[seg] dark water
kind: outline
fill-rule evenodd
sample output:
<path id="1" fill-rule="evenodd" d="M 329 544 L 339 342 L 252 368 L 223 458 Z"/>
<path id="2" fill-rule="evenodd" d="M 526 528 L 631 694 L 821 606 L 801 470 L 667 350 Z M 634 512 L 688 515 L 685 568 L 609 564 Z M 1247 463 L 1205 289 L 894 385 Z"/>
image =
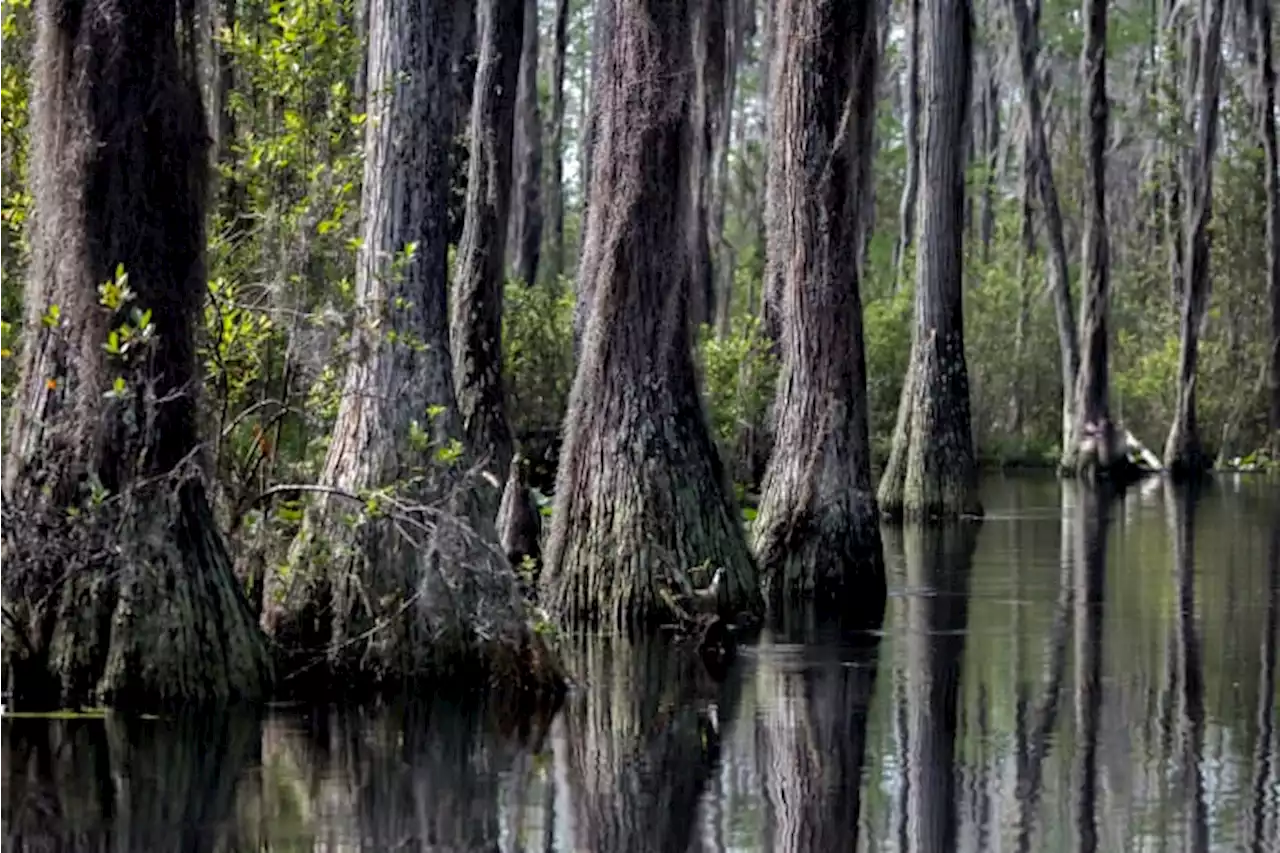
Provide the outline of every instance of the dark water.
<path id="1" fill-rule="evenodd" d="M 984 487 L 988 518 L 978 533 L 885 532 L 891 591 L 882 632 L 856 635 L 797 616 L 744 651 L 727 673 L 710 672 L 696 656 L 672 646 L 569 641 L 565 650 L 583 683 L 556 718 L 512 726 L 497 709 L 462 708 L 438 702 L 364 712 L 272 713 L 263 720 L 208 716 L 193 720 L 4 720 L 4 823 L 8 850 L 521 850 L 904 850 L 1117 851 L 1280 850 L 1280 746 L 1276 652 L 1280 629 L 1280 490 L 1260 481 L 1223 478 L 1195 501 L 1154 481 L 1110 506 L 1044 479 L 994 480 Z"/>

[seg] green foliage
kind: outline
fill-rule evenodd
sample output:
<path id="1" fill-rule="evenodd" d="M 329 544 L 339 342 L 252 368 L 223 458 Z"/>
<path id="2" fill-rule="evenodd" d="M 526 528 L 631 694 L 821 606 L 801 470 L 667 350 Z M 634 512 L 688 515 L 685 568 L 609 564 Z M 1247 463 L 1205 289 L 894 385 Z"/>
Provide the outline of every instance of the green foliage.
<path id="1" fill-rule="evenodd" d="M 562 280 L 555 285 L 527 285 L 513 278 L 505 284 L 503 331 L 504 378 L 508 394 L 508 410 L 516 436 L 542 430 L 558 429 L 563 419 L 573 378 L 573 329 L 574 297 L 567 281 Z"/>
<path id="2" fill-rule="evenodd" d="M 729 333 L 723 336 L 715 336 L 709 327 L 704 326 L 698 340 L 697 351 L 702 377 L 702 388 L 709 416 L 712 433 L 727 458 L 733 459 L 745 435 L 751 431 L 759 432 L 765 424 L 774 395 L 778 371 L 778 364 L 758 319 L 749 315 L 739 315 L 733 319 Z"/>

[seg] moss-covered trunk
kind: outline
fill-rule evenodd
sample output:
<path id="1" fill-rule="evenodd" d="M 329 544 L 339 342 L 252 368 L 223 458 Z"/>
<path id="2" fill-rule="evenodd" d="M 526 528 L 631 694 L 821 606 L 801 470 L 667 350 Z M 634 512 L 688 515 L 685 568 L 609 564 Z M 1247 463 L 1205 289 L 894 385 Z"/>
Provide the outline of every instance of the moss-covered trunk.
<path id="1" fill-rule="evenodd" d="M 356 279 L 357 321 L 342 399 L 319 485 L 321 497 L 310 507 L 285 568 L 268 576 L 262 620 L 282 657 L 298 674 L 284 686 L 302 694 L 334 684 L 351 691 L 452 675 L 474 683 L 499 670 L 518 684 L 547 684 L 542 645 L 527 625 L 511 568 L 497 548 L 492 523 L 498 495 L 471 476 L 454 396 L 446 311 L 447 161 L 454 103 L 449 73 L 452 9 L 447 2 L 412 4 L 374 0 L 370 14 L 369 95 L 362 215 L 362 239 Z"/>
<path id="2" fill-rule="evenodd" d="M 1200 6 L 1201 21 L 1196 26 L 1205 33 L 1199 53 L 1198 123 L 1196 127 L 1196 148 L 1192 154 L 1185 231 L 1186 244 L 1185 283 L 1181 290 L 1179 367 L 1174 415 L 1164 449 L 1164 466 L 1174 478 L 1196 478 L 1210 467 L 1211 459 L 1202 444 L 1196 416 L 1196 389 L 1199 339 L 1208 304 L 1211 285 L 1209 228 L 1212 215 L 1212 179 L 1218 132 L 1219 96 L 1221 72 L 1221 39 L 1225 0 L 1210 0 Z"/>
<path id="3" fill-rule="evenodd" d="M 764 479 L 758 517 L 753 528 L 755 552 L 769 596 L 831 598 L 850 591 L 870 601 L 885 594 L 878 514 L 871 482 L 863 321 L 856 250 L 866 173 L 863 164 L 872 154 L 863 144 L 866 124 L 874 121 L 877 44 L 874 4 L 863 4 L 851 15 L 834 3 L 793 0 L 777 7 L 775 112 L 771 125 L 770 149 L 789 153 L 774 166 L 779 187 L 773 199 L 780 207 L 770 214 L 770 246 L 790 246 L 793 250 L 774 261 L 781 274 L 782 364 L 775 403 L 775 446 Z"/>
<path id="4" fill-rule="evenodd" d="M 479 55 L 470 123 L 470 154 L 464 230 L 458 248 L 451 297 L 451 343 L 457 403 L 469 447 L 482 465 L 501 476 L 511 459 L 512 441 L 506 414 L 502 375 L 501 334 L 506 239 L 511 190 L 514 119 L 524 19 L 523 0 L 481 0 L 478 12 Z"/>
<path id="5" fill-rule="evenodd" d="M 598 78 L 592 105 L 595 133 L 590 209 L 579 283 L 579 299 L 586 298 L 580 358 L 570 399 L 542 583 L 548 604 L 560 615 L 619 624 L 667 617 L 659 589 L 701 566 L 726 570 L 719 601 L 726 612 L 756 607 L 760 596 L 737 509 L 724 484 L 716 449 L 707 428 L 696 383 L 687 318 L 689 272 L 684 239 L 691 212 L 681 183 L 689 178 L 688 137 L 692 10 L 677 2 L 618 3 L 605 13 L 613 23 L 600 64 L 612 72 Z"/>
<path id="6" fill-rule="evenodd" d="M 965 196 L 964 131 L 972 63 L 972 13 L 968 0 L 923 0 L 923 64 L 921 76 L 923 106 L 922 182 L 925 189 L 919 209 L 919 242 L 916 261 L 915 325 L 908 374 L 904 382 L 890 457 L 879 487 L 880 508 L 891 517 L 925 520 L 948 519 L 982 512 L 976 494 L 977 476 L 970 419 L 969 383 L 964 346 L 962 296 L 963 201 Z"/>
<path id="7" fill-rule="evenodd" d="M 127 4 L 38 5 L 32 155 L 35 208 L 25 344 L 4 483 L 4 662 L 15 706 L 105 703 L 138 707 L 262 697 L 272 675 L 261 637 L 235 579 L 206 501 L 197 424 L 199 383 L 193 340 L 206 285 L 204 272 L 207 134 L 186 7 L 168 0 Z"/>

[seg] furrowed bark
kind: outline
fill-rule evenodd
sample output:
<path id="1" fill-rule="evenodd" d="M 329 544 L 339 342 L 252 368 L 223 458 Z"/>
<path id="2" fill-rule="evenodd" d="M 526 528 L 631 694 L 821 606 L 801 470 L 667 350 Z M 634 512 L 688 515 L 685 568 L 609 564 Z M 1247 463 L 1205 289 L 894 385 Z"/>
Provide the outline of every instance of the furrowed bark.
<path id="1" fill-rule="evenodd" d="M 771 244 L 791 247 L 777 262 L 782 278 L 782 365 L 775 403 L 775 447 L 765 475 L 758 517 L 753 528 L 755 554 L 770 598 L 840 598 L 846 592 L 868 602 L 885 594 L 878 514 L 871 483 L 865 358 L 856 252 L 863 193 L 869 192 L 867 125 L 874 122 L 878 48 L 874 4 L 860 4 L 858 14 L 847 14 L 826 0 L 783 0 L 775 10 L 778 42 L 774 114 L 769 148 L 788 153 L 777 160 Z"/>
<path id="2" fill-rule="evenodd" d="M 564 244 L 563 139 L 565 116 L 565 73 L 568 36 L 569 0 L 556 0 L 556 10 L 551 89 L 552 104 L 551 137 L 549 143 L 550 169 L 547 175 L 547 187 L 543 197 L 545 202 L 544 231 L 546 242 L 544 267 L 549 280 L 553 281 L 565 272 Z"/>
<path id="3" fill-rule="evenodd" d="M 1209 468 L 1212 459 L 1202 446 L 1196 416 L 1196 382 L 1199 336 L 1208 303 L 1211 285 L 1209 228 L 1212 215 L 1212 177 L 1218 132 L 1219 92 L 1221 73 L 1221 37 L 1225 0 L 1207 0 L 1201 11 L 1209 16 L 1199 24 L 1204 28 L 1204 42 L 1199 50 L 1197 143 L 1190 172 L 1190 197 L 1186 212 L 1186 272 L 1181 304 L 1179 370 L 1174 417 L 1164 449 L 1164 467 L 1176 478 L 1196 478 Z"/>
<path id="4" fill-rule="evenodd" d="M 510 202 L 513 128 L 524 19 L 523 0 L 481 0 L 478 15 L 480 50 L 472 107 L 470 141 L 470 169 L 467 191 L 466 217 L 452 285 L 450 339 L 457 404 L 469 448 L 481 464 L 498 473 L 507 470 L 512 452 L 512 439 L 506 413 L 502 373 L 501 334 L 505 246 Z"/>
<path id="5" fill-rule="evenodd" d="M 600 64 L 611 72 L 599 75 L 592 106 L 595 132 L 589 220 L 578 291 L 587 300 L 580 356 L 569 405 L 541 587 L 552 610 L 565 617 L 621 625 L 669 617 L 658 590 L 699 566 L 726 570 L 718 603 L 728 613 L 759 606 L 759 592 L 736 506 L 727 492 L 717 454 L 706 425 L 697 388 L 688 330 L 689 264 L 685 249 L 691 212 L 681 182 L 689 180 L 692 164 L 687 150 L 692 53 L 692 10 L 676 0 L 611 0 L 606 11 L 613 25 Z"/>
<path id="6" fill-rule="evenodd" d="M 357 325 L 341 403 L 318 489 L 326 492 L 309 508 L 286 568 L 268 576 L 262 621 L 286 662 L 307 664 L 288 691 L 393 689 L 470 670 L 467 681 L 474 685 L 477 671 L 535 689 L 552 688 L 559 678 L 553 661 L 525 621 L 512 570 L 497 549 L 491 520 L 496 504 L 471 477 L 453 387 L 446 300 L 448 150 L 455 106 L 451 70 L 450 4 L 373 0 L 370 12 L 369 100 L 362 207 L 362 239 L 356 277 Z"/>
<path id="7" fill-rule="evenodd" d="M 271 684 L 271 664 L 208 508 L 197 425 L 199 381 L 194 334 L 205 292 L 205 208 L 209 143 L 197 77 L 192 9 L 163 0 L 125 4 L 90 2 L 68 6 L 50 0 L 36 4 L 35 83 L 32 102 L 31 184 L 35 206 L 23 352 L 4 481 L 4 663 L 14 708 L 104 704 L 136 710 L 264 698 Z M 126 323 L 136 333 L 120 346 L 120 328 Z"/>
<path id="8" fill-rule="evenodd" d="M 511 275 L 529 286 L 537 281 L 543 226 L 541 199 L 542 143 L 542 125 L 538 93 L 538 42 L 539 38 L 537 0 L 523 0 L 523 42 L 521 48 L 516 96 L 514 137 L 512 145 L 514 161 L 510 211 L 506 244 Z"/>
<path id="9" fill-rule="evenodd" d="M 962 298 L 962 250 L 965 185 L 963 137 L 972 64 L 971 9 L 968 0 L 922 0 L 922 30 L 929 41 L 923 46 L 922 89 L 923 119 L 921 177 L 927 191 L 921 200 L 912 354 L 901 398 L 891 453 L 879 489 L 880 508 L 892 518 L 935 520 L 982 513 L 977 497 L 977 475 L 970 421 L 969 383 L 964 348 Z"/>

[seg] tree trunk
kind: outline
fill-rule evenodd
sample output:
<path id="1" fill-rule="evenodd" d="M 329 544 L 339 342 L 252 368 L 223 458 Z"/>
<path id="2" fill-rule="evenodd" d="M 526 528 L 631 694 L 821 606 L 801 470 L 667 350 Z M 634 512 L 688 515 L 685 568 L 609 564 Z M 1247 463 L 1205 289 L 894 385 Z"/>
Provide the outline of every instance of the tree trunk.
<path id="1" fill-rule="evenodd" d="M 199 381 L 194 336 L 205 293 L 205 192 L 208 172 L 206 119 L 198 87 L 190 8 L 164 0 L 132 3 L 37 4 L 30 183 L 36 196 L 24 348 L 4 482 L 4 664 L 15 707 L 103 704 L 140 709 L 186 703 L 262 698 L 272 678 L 265 648 L 233 573 L 206 498 L 197 430 Z"/>
<path id="2" fill-rule="evenodd" d="M 1110 251 L 1106 210 L 1106 155 L 1108 128 L 1108 110 L 1105 79 L 1106 68 L 1107 9 L 1105 0 L 1085 0 L 1084 15 L 1086 27 L 1081 69 L 1087 90 L 1087 114 L 1085 124 L 1085 194 L 1083 288 L 1080 314 L 1083 354 L 1076 388 L 1075 421 L 1065 444 L 1061 470 L 1088 478 L 1111 476 L 1126 465 L 1127 457 L 1117 443 L 1116 432 L 1110 416 L 1108 315 L 1110 292 Z"/>
<path id="3" fill-rule="evenodd" d="M 985 172 L 980 220 L 980 234 L 982 245 L 982 255 L 984 263 L 989 262 L 996 221 L 996 204 L 995 197 L 998 179 L 999 157 L 1001 128 L 1000 115 L 1001 93 L 993 48 L 989 48 L 989 56 L 984 93 L 984 113 L 985 123 L 983 136 Z"/>
<path id="4" fill-rule="evenodd" d="M 724 235 L 729 175 L 729 160 L 738 70 L 745 34 L 745 21 L 748 11 L 742 7 L 751 0 L 722 0 L 725 8 L 723 61 L 720 70 L 720 83 L 710 91 L 715 97 L 710 106 L 709 118 L 711 142 L 710 177 L 710 196 L 708 217 L 709 243 L 712 257 L 715 321 L 718 334 L 723 337 L 728 334 L 731 322 L 734 267 L 734 254 Z"/>
<path id="5" fill-rule="evenodd" d="M 1185 158 L 1180 98 L 1183 86 L 1182 75 L 1177 61 L 1182 51 L 1182 34 L 1184 27 L 1179 21 L 1184 6 L 1176 0 L 1165 0 L 1162 30 L 1163 52 L 1167 58 L 1161 69 L 1162 82 L 1161 91 L 1162 126 L 1166 149 L 1164 183 L 1166 240 L 1169 248 L 1168 270 L 1172 303 L 1178 305 L 1182 300 L 1182 288 L 1185 272 L 1184 266 L 1185 234 L 1183 215 L 1184 193 L 1182 165 Z"/>
<path id="6" fill-rule="evenodd" d="M 734 0 L 715 0 L 695 4 L 693 16 L 693 87 L 688 128 L 690 163 L 687 191 L 691 194 L 689 208 L 693 214 L 688 224 L 688 257 L 691 264 L 689 306 L 690 321 L 693 331 L 715 320 L 716 314 L 715 298 L 716 294 L 710 235 L 710 209 L 713 191 L 713 162 L 719 125 L 723 120 L 723 105 L 725 90 L 726 40 L 724 6 Z"/>
<path id="7" fill-rule="evenodd" d="M 766 813 L 765 849 L 785 853 L 858 850 L 860 797 L 867 742 L 867 724 L 877 676 L 881 617 L 846 629 L 822 624 L 820 628 L 780 631 L 772 643 L 762 643 L 754 684 L 762 706 L 755 723 Z M 783 651 L 782 643 L 813 644 L 826 651 L 794 657 Z"/>
<path id="8" fill-rule="evenodd" d="M 907 30 L 906 113 L 904 128 L 906 151 L 906 167 L 899 216 L 899 234 L 894 253 L 895 291 L 901 286 L 906 274 L 905 266 L 907 253 L 914 239 L 917 226 L 916 211 L 919 181 L 920 144 L 920 74 L 922 54 L 921 47 L 921 0 L 907 0 L 908 19 Z"/>
<path id="9" fill-rule="evenodd" d="M 542 584 L 551 608 L 563 616 L 617 624 L 669 617 L 658 591 L 698 565 L 725 569 L 719 602 L 730 613 L 759 606 L 759 592 L 736 505 L 727 491 L 714 442 L 708 433 L 697 388 L 688 329 L 689 262 L 685 251 L 690 218 L 689 194 L 682 191 L 693 166 L 687 147 L 692 73 L 692 10 L 675 0 L 605 3 L 612 25 L 601 65 L 612 72 L 598 77 L 592 109 L 596 134 L 588 227 L 580 269 L 579 294 L 587 299 L 580 357 L 569 404 Z"/>
<path id="10" fill-rule="evenodd" d="M 507 242 L 511 276 L 530 286 L 537 280 L 543 225 L 540 195 L 543 151 L 542 146 L 542 126 L 538 90 L 538 23 L 537 0 L 523 0 L 523 43 L 521 47 L 515 106 L 515 122 L 513 142 L 514 166 L 511 211 L 508 223 Z"/>
<path id="11" fill-rule="evenodd" d="M 770 596 L 834 598 L 843 592 L 865 602 L 883 595 L 884 583 L 877 508 L 871 483 L 865 358 L 856 253 L 863 193 L 869 192 L 865 127 L 874 122 L 878 45 L 873 2 L 858 5 L 858 14 L 844 14 L 829 0 L 783 0 L 776 9 L 776 110 L 771 125 L 770 149 L 789 153 L 777 160 L 778 205 L 769 218 L 773 230 L 783 232 L 770 243 L 792 248 L 776 261 L 782 275 L 782 363 L 775 404 L 775 448 L 765 475 L 758 517 L 753 527 L 755 552 Z"/>
<path id="12" fill-rule="evenodd" d="M 1018 311 L 1015 321 L 1013 352 L 1014 381 L 1009 404 L 1009 433 L 1020 437 L 1024 430 L 1025 404 L 1024 400 L 1027 371 L 1023 359 L 1025 349 L 1027 329 L 1031 319 L 1032 289 L 1030 279 L 1031 262 L 1036 253 L 1036 246 L 1032 200 L 1036 178 L 1028 121 L 1024 121 L 1021 146 L 1022 150 L 1020 201 L 1021 214 L 1020 245 L 1017 267 L 1017 274 L 1019 290 Z"/>
<path id="13" fill-rule="evenodd" d="M 1017 39 L 1018 53 L 1033 169 L 1040 198 L 1049 250 L 1052 294 L 1059 341 L 1062 396 L 1062 445 L 1064 449 L 1072 447 L 1072 431 L 1075 421 L 1075 399 L 1080 360 L 1078 333 L 1070 289 L 1070 277 L 1064 225 L 1050 153 L 1036 67 L 1039 50 L 1039 3 L 1033 11 L 1028 9 L 1027 0 L 1010 0 Z"/>
<path id="14" fill-rule="evenodd" d="M 502 374 L 501 336 L 505 246 L 511 185 L 513 128 L 524 19 L 523 0 L 481 0 L 478 17 L 480 52 L 471 115 L 469 175 L 464 231 L 458 249 L 451 298 L 450 338 L 458 409 L 469 448 L 480 463 L 496 473 L 508 470 L 513 444 L 507 419 Z"/>
<path id="15" fill-rule="evenodd" d="M 600 114 L 597 104 L 606 95 L 600 90 L 612 84 L 611 75 L 601 72 L 601 64 L 610 51 L 616 23 L 615 19 L 614 0 L 591 0 L 593 12 L 590 70 L 590 96 L 582 126 L 582 156 L 583 202 L 580 217 L 580 226 L 577 283 L 574 320 L 575 356 L 580 361 L 583 334 L 593 301 L 594 275 L 587 274 L 584 265 L 589 259 L 585 244 L 592 232 L 592 205 L 595 194 L 596 169 L 592 152 L 602 131 L 598 125 Z M 602 168 L 608 173 L 611 184 L 617 181 L 617 174 L 614 164 L 605 163 Z"/>
<path id="16" fill-rule="evenodd" d="M 1260 106 L 1260 134 L 1266 172 L 1267 274 L 1271 328 L 1269 352 L 1269 421 L 1272 458 L 1280 457 L 1280 155 L 1277 148 L 1276 77 L 1272 45 L 1272 4 L 1264 0 L 1252 0 L 1254 7 L 1254 36 L 1257 46 Z"/>
<path id="17" fill-rule="evenodd" d="M 550 164 L 544 196 L 545 208 L 544 224 L 548 226 L 544 231 L 546 242 L 544 267 L 549 281 L 555 282 L 565 271 L 564 244 L 564 228 L 563 149 L 565 114 L 565 80 L 568 40 L 569 0 L 556 0 L 555 28 L 551 86 L 552 115 L 549 148 Z"/>
<path id="18" fill-rule="evenodd" d="M 1199 50 L 1197 147 L 1192 160 L 1186 229 L 1186 272 L 1181 304 L 1179 370 L 1174 419 L 1164 448 L 1164 466 L 1176 478 L 1194 478 L 1206 471 L 1212 460 L 1201 444 L 1196 417 L 1196 379 L 1199 337 L 1211 289 L 1209 227 L 1212 214 L 1212 175 L 1218 129 L 1221 34 L 1225 0 L 1209 0 L 1200 10 L 1209 17 L 1199 22 L 1205 37 Z"/>
<path id="19" fill-rule="evenodd" d="M 977 497 L 977 475 L 970 419 L 969 385 L 964 347 L 962 299 L 964 168 L 963 138 L 972 63 L 971 8 L 968 0 L 922 0 L 922 31 L 929 41 L 922 49 L 921 93 L 924 115 L 921 177 L 927 190 L 920 206 L 920 244 L 915 266 L 916 281 L 915 320 L 911 359 L 904 384 L 890 458 L 881 482 L 878 501 L 890 517 L 920 519 L 952 518 L 982 512 Z"/>
<path id="20" fill-rule="evenodd" d="M 305 693 L 308 688 L 360 690 L 431 678 L 460 662 L 474 672 L 488 670 L 516 685 L 550 683 L 539 641 L 525 623 L 513 572 L 490 540 L 496 499 L 487 502 L 465 475 L 469 465 L 453 391 L 446 299 L 448 148 L 454 112 L 449 5 L 373 0 L 370 13 L 369 100 L 366 130 L 361 243 L 356 276 L 357 323 L 339 411 L 318 488 L 323 495 L 309 510 L 290 552 L 288 568 L 267 577 L 263 623 L 286 659 L 307 661 L 309 674 L 291 685 L 291 692 Z M 314 667 L 316 657 L 328 663 L 327 670 Z"/>
<path id="21" fill-rule="evenodd" d="M 961 525 L 942 528 L 910 527 L 892 537 L 906 537 L 893 545 L 902 549 L 908 584 L 914 589 L 927 589 L 933 594 L 911 595 L 907 600 L 906 694 L 909 704 L 906 721 L 909 758 L 906 767 L 905 813 L 910 829 L 908 851 L 928 853 L 957 850 L 959 834 L 957 775 L 957 745 L 961 679 L 968 622 L 969 583 L 977 534 L 975 525 Z"/>

